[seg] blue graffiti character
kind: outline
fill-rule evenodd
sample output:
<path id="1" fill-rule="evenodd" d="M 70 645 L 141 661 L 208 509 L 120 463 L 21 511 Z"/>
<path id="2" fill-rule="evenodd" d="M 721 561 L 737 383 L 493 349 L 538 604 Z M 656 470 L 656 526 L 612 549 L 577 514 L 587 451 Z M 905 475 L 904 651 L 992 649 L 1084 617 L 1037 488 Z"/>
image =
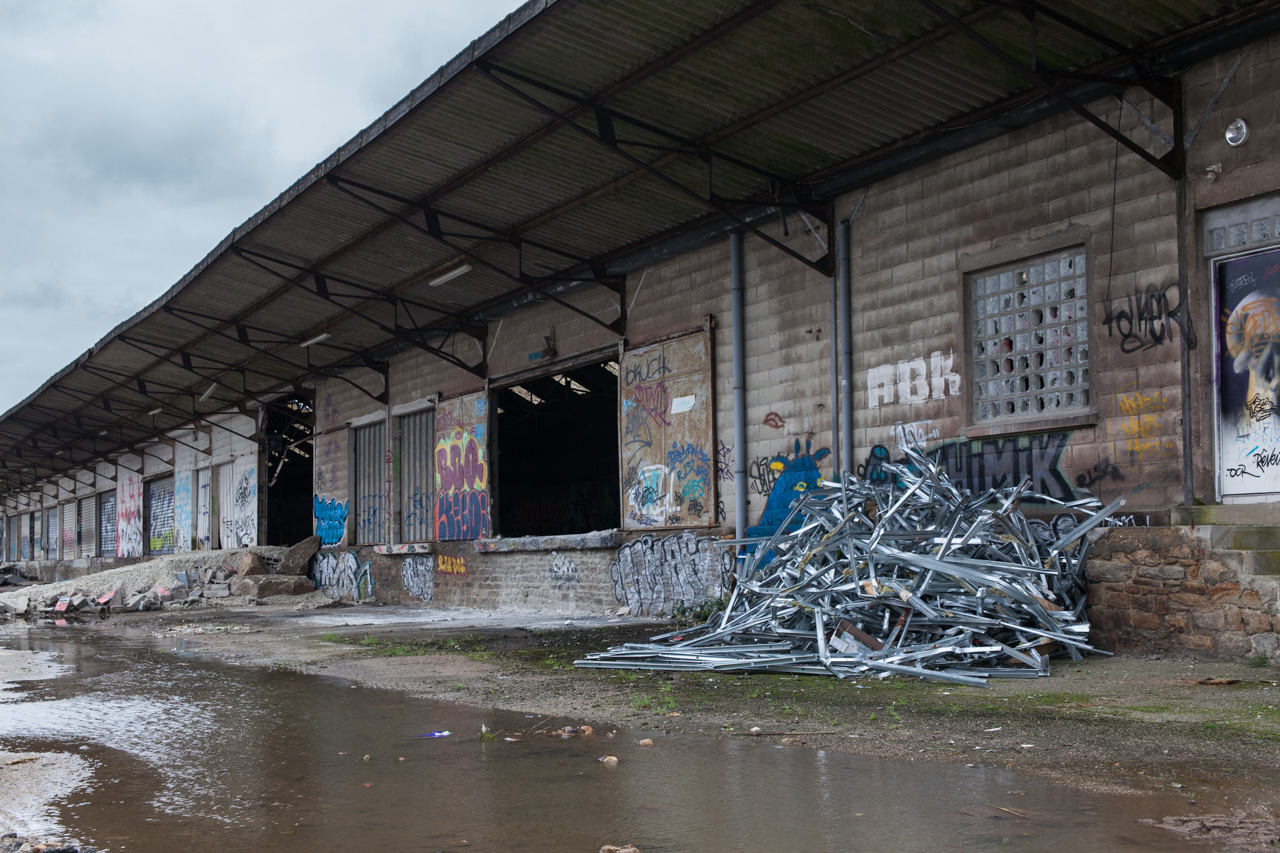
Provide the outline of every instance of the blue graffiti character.
<path id="1" fill-rule="evenodd" d="M 807 491 L 817 487 L 821 478 L 818 463 L 831 454 L 826 447 L 810 453 L 810 442 L 806 441 L 804 454 L 800 449 L 800 440 L 795 439 L 794 459 L 783 455 L 775 456 L 770 462 L 770 467 L 777 475 L 758 523 L 747 528 L 746 534 L 752 537 L 772 535 L 786 518 L 794 500 Z M 799 518 L 792 521 L 787 533 L 799 526 Z"/>

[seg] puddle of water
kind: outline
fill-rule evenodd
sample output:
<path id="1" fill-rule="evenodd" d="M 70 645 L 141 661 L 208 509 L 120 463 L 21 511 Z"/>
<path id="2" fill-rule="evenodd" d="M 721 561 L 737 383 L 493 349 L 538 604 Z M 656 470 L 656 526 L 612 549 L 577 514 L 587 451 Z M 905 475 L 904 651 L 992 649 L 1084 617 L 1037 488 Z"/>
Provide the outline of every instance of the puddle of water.
<path id="1" fill-rule="evenodd" d="M 54 749 L 86 756 L 96 765 L 96 782 L 62 806 L 61 819 L 71 835 L 113 850 L 207 849 L 211 832 L 222 850 L 313 851 L 378 848 L 435 851 L 597 851 L 602 844 L 632 842 L 643 851 L 849 851 L 1019 850 L 1157 851 L 1170 848 L 1167 832 L 1137 824 L 1137 818 L 1176 814 L 1182 801 L 1090 796 L 1037 782 L 998 768 L 891 762 L 804 749 L 786 749 L 749 739 L 716 740 L 656 735 L 653 748 L 636 744 L 643 732 L 623 732 L 613 738 L 476 742 L 481 724 L 508 732 L 526 730 L 539 721 L 515 714 L 454 706 L 295 673 L 240 669 L 202 662 L 141 641 L 129 642 L 87 628 L 56 632 L 41 628 L 0 636 L 0 645 L 55 652 L 65 671 L 55 679 L 24 683 L 11 702 L 0 703 L 0 740 L 11 749 Z M 618 767 L 606 767 L 596 759 L 607 753 L 620 757 Z M 436 730 L 451 730 L 448 738 L 419 738 Z"/>

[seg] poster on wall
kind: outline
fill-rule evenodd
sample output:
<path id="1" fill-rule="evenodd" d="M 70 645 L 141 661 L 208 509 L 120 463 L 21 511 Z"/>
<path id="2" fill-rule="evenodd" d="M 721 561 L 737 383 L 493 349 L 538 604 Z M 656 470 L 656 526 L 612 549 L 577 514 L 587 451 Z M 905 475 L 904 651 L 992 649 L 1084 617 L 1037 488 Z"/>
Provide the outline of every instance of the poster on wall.
<path id="1" fill-rule="evenodd" d="M 1219 463 L 1222 496 L 1266 495 L 1280 493 L 1280 409 L 1277 392 L 1280 382 L 1280 250 L 1273 250 L 1217 261 L 1214 270 L 1219 303 L 1218 329 L 1219 363 Z"/>
<path id="2" fill-rule="evenodd" d="M 487 399 L 485 393 L 476 393 L 440 403 L 436 411 L 434 460 L 435 502 L 435 529 L 437 541 L 472 540 L 489 536 L 491 527 L 489 504 L 489 472 L 487 442 Z"/>

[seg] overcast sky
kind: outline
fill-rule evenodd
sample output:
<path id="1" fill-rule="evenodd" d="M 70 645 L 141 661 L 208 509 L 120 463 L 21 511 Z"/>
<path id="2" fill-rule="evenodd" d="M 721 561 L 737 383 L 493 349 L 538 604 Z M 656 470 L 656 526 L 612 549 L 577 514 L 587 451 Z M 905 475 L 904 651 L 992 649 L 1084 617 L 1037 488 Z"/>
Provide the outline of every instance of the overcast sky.
<path id="1" fill-rule="evenodd" d="M 0 318 L 0 412 L 7 411 L 114 327 L 174 284 L 226 235 L 519 5 L 518 0 L 214 0 L 0 0 Z"/>

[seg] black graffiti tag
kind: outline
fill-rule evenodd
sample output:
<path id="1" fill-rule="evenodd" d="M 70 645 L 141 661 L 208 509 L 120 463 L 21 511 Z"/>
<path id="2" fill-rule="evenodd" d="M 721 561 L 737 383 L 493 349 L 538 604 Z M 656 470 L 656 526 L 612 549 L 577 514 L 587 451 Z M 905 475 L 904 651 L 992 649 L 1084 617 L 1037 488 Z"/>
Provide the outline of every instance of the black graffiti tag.
<path id="1" fill-rule="evenodd" d="M 1182 328 L 1189 349 L 1196 349 L 1196 337 L 1190 319 L 1182 309 L 1176 283 L 1163 286 L 1151 285 L 1126 297 L 1109 300 L 1104 321 L 1110 337 L 1119 336 L 1121 351 L 1128 354 L 1159 346 L 1172 339 L 1174 327 Z"/>

